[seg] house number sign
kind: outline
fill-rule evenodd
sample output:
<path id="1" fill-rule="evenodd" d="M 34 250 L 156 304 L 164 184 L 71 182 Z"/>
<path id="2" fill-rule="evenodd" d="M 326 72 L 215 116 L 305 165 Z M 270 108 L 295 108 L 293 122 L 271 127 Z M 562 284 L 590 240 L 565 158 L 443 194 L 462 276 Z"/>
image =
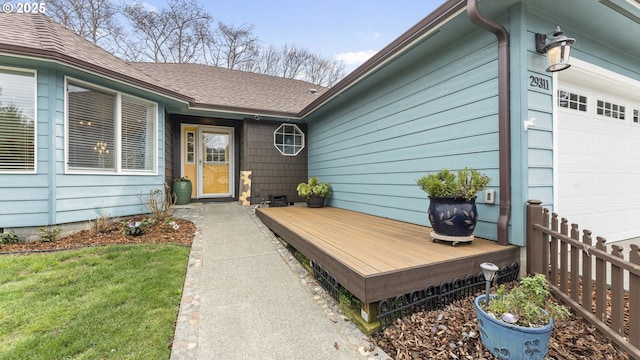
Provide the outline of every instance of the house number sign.
<path id="1" fill-rule="evenodd" d="M 550 82 L 548 78 L 533 75 L 529 75 L 529 86 L 532 87 L 541 89 L 546 90 L 550 90 Z"/>

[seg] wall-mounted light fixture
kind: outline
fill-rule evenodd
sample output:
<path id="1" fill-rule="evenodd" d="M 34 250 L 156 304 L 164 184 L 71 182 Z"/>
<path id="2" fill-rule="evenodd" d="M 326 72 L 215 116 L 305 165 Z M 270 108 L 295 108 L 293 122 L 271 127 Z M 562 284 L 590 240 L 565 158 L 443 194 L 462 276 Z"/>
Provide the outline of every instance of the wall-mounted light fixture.
<path id="1" fill-rule="evenodd" d="M 555 30 L 547 34 L 541 34 L 537 33 L 535 34 L 536 46 L 536 52 L 543 54 L 546 53 L 548 62 L 547 72 L 554 72 L 563 70 L 569 68 L 568 60 L 569 60 L 571 46 L 575 41 L 575 39 L 566 37 L 558 25 Z M 547 39 L 551 40 L 547 44 Z"/>

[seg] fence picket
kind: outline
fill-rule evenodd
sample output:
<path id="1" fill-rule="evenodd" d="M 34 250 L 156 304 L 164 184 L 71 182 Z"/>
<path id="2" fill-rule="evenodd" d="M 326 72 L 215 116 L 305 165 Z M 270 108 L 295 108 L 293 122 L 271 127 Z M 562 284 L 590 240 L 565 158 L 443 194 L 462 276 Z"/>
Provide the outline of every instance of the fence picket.
<path id="1" fill-rule="evenodd" d="M 629 339 L 630 343 L 637 347 L 640 347 L 640 275 L 630 272 L 629 277 L 629 329 Z M 630 258 L 630 262 L 637 265 L 640 265 L 640 247 L 635 244 L 631 244 Z"/>
<path id="2" fill-rule="evenodd" d="M 568 293 L 568 245 L 563 242 L 561 245 L 560 256 L 560 288 L 564 293 Z M 568 220 L 565 218 L 561 218 L 561 234 L 568 237 Z"/>
<path id="3" fill-rule="evenodd" d="M 582 307 L 592 312 L 592 304 L 593 300 L 592 291 L 592 261 L 591 254 L 587 251 L 583 251 L 582 254 Z M 591 231 L 585 229 L 583 232 L 582 242 L 590 247 L 592 244 Z"/>
<path id="4" fill-rule="evenodd" d="M 571 249 L 570 251 L 571 257 L 570 271 L 571 275 L 570 277 L 571 288 L 570 297 L 576 302 L 580 301 L 579 300 L 580 270 L 579 263 L 580 255 L 580 251 L 578 247 L 572 244 L 570 245 Z M 579 233 L 577 224 L 571 224 L 571 238 L 579 242 Z"/>
<path id="5" fill-rule="evenodd" d="M 606 262 L 602 257 L 598 256 L 596 259 L 596 293 L 595 297 L 596 305 L 596 317 L 601 321 L 606 322 L 606 305 L 607 307 L 606 298 L 607 283 L 606 282 L 607 276 L 606 269 L 607 271 Z M 596 248 L 606 253 L 606 239 L 602 237 L 596 237 Z"/>
<path id="6" fill-rule="evenodd" d="M 527 223 L 527 258 L 532 264 L 527 263 L 527 269 L 536 269 L 535 273 L 546 273 L 552 292 L 562 301 L 628 353 L 630 357 L 640 360 L 640 246 L 632 243 L 629 260 L 624 259 L 623 248 L 617 245 L 611 245 L 611 253 L 607 252 L 606 238 L 596 236 L 596 244 L 592 247 L 593 241 L 591 230 L 583 230 L 581 240 L 578 224 L 569 224 L 565 217 L 558 224 L 558 214 L 552 213 L 550 222 L 548 209 L 541 209 L 541 201 L 529 199 Z M 625 274 L 629 276 L 628 295 L 625 291 Z M 610 302 L 607 303 L 607 293 L 610 293 Z M 580 294 L 580 283 L 582 283 L 582 293 Z M 606 283 L 610 278 L 610 286 Z M 628 309 L 624 307 L 628 301 Z"/>
<path id="7" fill-rule="evenodd" d="M 552 265 L 550 271 L 550 279 L 552 279 L 552 284 L 557 285 L 559 280 L 558 277 L 558 266 L 559 256 L 558 252 L 559 250 L 557 237 L 551 235 L 550 250 L 550 261 Z M 558 222 L 558 214 L 553 213 L 551 223 L 551 229 L 557 232 L 559 227 Z"/>

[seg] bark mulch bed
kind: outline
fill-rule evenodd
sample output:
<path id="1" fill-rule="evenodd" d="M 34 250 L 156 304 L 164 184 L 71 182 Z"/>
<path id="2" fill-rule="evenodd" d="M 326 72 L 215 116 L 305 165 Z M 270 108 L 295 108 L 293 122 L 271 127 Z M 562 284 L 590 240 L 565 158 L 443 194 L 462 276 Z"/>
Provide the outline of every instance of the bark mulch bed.
<path id="1" fill-rule="evenodd" d="M 463 359 L 467 360 L 486 359 L 495 359 L 495 357 L 483 347 L 479 336 L 473 302 L 474 298 L 470 297 L 448 306 L 443 309 L 416 313 L 394 323 L 372 338 L 374 343 L 395 359 Z M 590 325 L 574 314 L 570 318 L 556 322 L 550 343 L 547 359 L 561 360 L 584 359 L 629 359 L 629 355 L 620 350 L 594 327 Z"/>
<path id="2" fill-rule="evenodd" d="M 178 226 L 177 230 L 167 223 L 160 221 L 148 226 L 144 234 L 137 236 L 131 236 L 123 233 L 124 226 L 122 222 L 131 222 L 140 221 L 145 218 L 141 216 L 121 218 L 116 221 L 110 221 L 103 232 L 96 232 L 89 230 L 83 230 L 68 236 L 62 237 L 52 242 L 47 242 L 39 241 L 26 243 L 12 244 L 4 244 L 0 245 L 0 254 L 26 252 L 53 251 L 78 248 L 92 246 L 100 246 L 122 244 L 131 244 L 152 243 L 156 244 L 167 243 L 190 246 L 194 237 L 196 227 L 192 222 L 182 219 L 172 219 Z"/>

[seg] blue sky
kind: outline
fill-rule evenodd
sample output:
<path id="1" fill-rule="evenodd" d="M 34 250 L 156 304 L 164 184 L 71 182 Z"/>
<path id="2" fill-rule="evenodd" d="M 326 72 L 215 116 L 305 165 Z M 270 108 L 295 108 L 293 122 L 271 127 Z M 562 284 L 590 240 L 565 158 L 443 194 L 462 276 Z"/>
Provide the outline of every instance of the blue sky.
<path id="1" fill-rule="evenodd" d="M 310 50 L 324 57 L 336 57 L 344 61 L 348 71 L 353 70 L 370 56 L 383 48 L 442 4 L 445 0 L 322 0 L 310 1 L 276 0 L 199 0 L 200 4 L 213 16 L 214 20 L 233 25 L 250 24 L 254 25 L 254 32 L 264 44 L 279 46 L 286 44 L 293 44 Z M 146 0 L 147 3 L 162 7 L 165 1 L 161 0 Z"/>

